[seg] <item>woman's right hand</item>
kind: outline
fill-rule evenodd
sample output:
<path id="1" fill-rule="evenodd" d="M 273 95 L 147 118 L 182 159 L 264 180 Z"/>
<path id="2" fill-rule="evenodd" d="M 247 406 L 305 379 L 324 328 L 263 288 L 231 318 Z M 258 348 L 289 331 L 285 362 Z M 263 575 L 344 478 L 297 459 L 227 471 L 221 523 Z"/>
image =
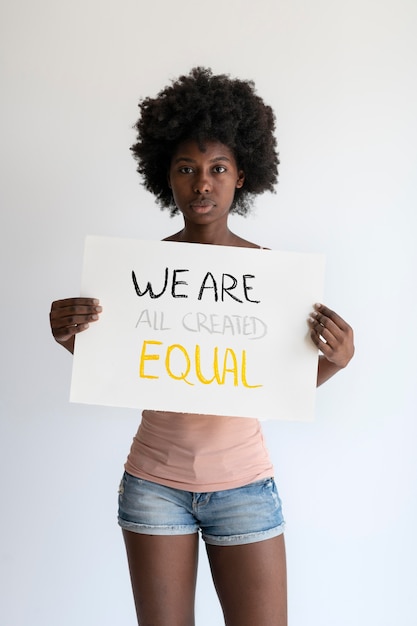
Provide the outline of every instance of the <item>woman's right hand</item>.
<path id="1" fill-rule="evenodd" d="M 75 335 L 87 329 L 90 322 L 97 321 L 102 310 L 98 299 L 77 297 L 54 301 L 51 306 L 50 319 L 51 331 L 56 341 L 62 345 L 73 354 L 74 346 Z"/>

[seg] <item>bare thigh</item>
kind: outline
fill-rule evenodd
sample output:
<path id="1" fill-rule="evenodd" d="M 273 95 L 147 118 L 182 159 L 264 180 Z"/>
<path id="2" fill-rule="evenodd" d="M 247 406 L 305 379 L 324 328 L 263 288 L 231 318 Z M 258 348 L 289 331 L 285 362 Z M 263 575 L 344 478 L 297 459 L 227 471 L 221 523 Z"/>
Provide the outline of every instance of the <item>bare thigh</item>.
<path id="1" fill-rule="evenodd" d="M 123 530 L 138 621 L 139 626 L 194 626 L 194 607 L 198 554 L 198 533 L 188 535 L 172 536 L 145 535 Z"/>
<path id="2" fill-rule="evenodd" d="M 214 582 L 224 614 L 226 626 L 283 626 L 287 626 L 287 593 L 285 548 L 284 537 L 281 535 L 271 539 L 250 544 L 233 546 L 219 546 L 207 545 L 207 550 Z"/>

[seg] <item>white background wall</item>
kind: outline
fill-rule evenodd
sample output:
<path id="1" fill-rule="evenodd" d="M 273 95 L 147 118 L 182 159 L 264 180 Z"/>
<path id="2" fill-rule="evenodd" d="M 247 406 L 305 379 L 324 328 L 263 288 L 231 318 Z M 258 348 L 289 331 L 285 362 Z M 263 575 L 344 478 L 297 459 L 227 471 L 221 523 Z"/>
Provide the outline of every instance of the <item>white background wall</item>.
<path id="1" fill-rule="evenodd" d="M 357 353 L 349 368 L 319 390 L 315 423 L 266 423 L 265 429 L 286 510 L 290 626 L 416 626 L 416 477 L 416 205 L 417 143 L 416 34 L 417 3 L 413 0 L 247 0 L 212 3 L 123 0 L 2 1 L 0 18 L 2 59 L 1 170 L 1 446 L 0 623 L 9 626 L 134 625 L 135 619 L 123 546 L 116 522 L 116 493 L 125 457 L 138 422 L 138 412 L 68 404 L 71 356 L 53 342 L 47 319 L 51 300 L 78 294 L 84 236 L 94 234 L 160 239 L 181 226 L 159 210 L 141 187 L 130 152 L 138 98 L 154 94 L 172 78 L 198 64 L 257 81 L 258 91 L 276 110 L 281 163 L 278 193 L 261 198 L 253 217 L 233 219 L 235 231 L 274 249 L 324 252 L 327 256 L 326 302 L 349 320 L 356 330 Z M 202 552 L 197 602 L 197 625 L 218 626 L 222 621 Z"/>

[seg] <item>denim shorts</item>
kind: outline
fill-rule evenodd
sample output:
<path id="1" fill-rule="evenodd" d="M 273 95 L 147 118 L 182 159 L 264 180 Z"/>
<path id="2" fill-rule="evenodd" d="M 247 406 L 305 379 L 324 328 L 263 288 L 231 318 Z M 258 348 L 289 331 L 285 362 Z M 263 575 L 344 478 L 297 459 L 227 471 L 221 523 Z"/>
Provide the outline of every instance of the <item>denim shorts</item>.
<path id="1" fill-rule="evenodd" d="M 119 487 L 119 507 L 118 522 L 122 528 L 133 532 L 151 535 L 180 535 L 197 533 L 200 529 L 204 541 L 209 544 L 222 546 L 247 544 L 272 538 L 283 533 L 285 525 L 282 513 L 281 501 L 273 478 L 263 479 L 242 487 L 214 492 L 190 492 L 165 486 L 135 477 L 125 472 Z"/>

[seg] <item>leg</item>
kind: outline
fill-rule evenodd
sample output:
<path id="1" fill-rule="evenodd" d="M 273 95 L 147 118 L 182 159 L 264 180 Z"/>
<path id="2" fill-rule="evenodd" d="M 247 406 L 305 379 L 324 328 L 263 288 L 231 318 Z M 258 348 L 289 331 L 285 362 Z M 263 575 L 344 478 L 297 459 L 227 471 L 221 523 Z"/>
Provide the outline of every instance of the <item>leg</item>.
<path id="1" fill-rule="evenodd" d="M 287 604 L 286 563 L 284 537 L 281 535 L 274 538 L 254 543 L 242 545 L 224 546 L 207 545 L 207 550 L 214 582 L 223 610 L 226 626 L 287 626 Z"/>
<path id="2" fill-rule="evenodd" d="M 185 535 L 167 536 L 139 534 L 131 531 L 123 530 L 138 621 L 139 626 L 194 626 L 194 603 L 198 554 L 198 537 L 197 533 Z"/>

